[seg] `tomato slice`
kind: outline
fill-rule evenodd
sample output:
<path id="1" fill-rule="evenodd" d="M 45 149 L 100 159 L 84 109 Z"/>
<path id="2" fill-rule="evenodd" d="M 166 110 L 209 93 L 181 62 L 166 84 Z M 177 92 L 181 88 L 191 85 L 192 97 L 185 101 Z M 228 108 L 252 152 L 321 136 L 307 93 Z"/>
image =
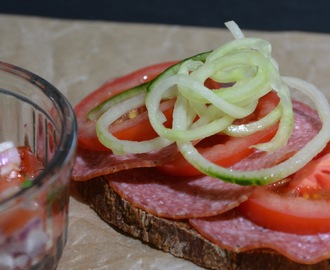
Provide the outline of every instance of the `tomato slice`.
<path id="1" fill-rule="evenodd" d="M 251 220 L 257 224 L 274 230 L 299 234 L 312 234 L 330 232 L 330 169 L 330 153 L 312 161 L 302 169 L 296 173 L 289 179 L 283 180 L 283 182 L 271 187 L 258 187 L 247 201 L 243 203 L 239 206 L 239 210 Z"/>
<path id="2" fill-rule="evenodd" d="M 95 126 L 95 122 L 88 120 L 86 116 L 89 111 L 102 102 L 115 95 L 131 88 L 150 81 L 153 79 L 169 67 L 177 63 L 177 61 L 171 61 L 149 66 L 138 70 L 121 77 L 117 78 L 106 83 L 96 90 L 87 96 L 75 106 L 74 110 L 77 118 L 78 128 L 78 142 L 79 146 L 85 148 L 93 150 L 110 151 L 100 143 L 96 135 Z"/>
<path id="3" fill-rule="evenodd" d="M 276 133 L 278 125 L 274 125 L 274 126 L 247 136 L 241 137 L 231 137 L 219 134 L 205 139 L 196 145 L 196 147 L 201 154 L 207 159 L 216 164 L 224 167 L 228 167 L 238 162 L 251 154 L 255 150 L 249 146 L 269 141 Z M 180 176 L 192 176 L 199 175 L 202 173 L 199 171 L 188 162 L 185 159 L 180 153 L 178 157 L 171 162 L 157 168 L 166 174 Z M 270 92 L 270 93 L 261 98 L 255 112 L 246 118 L 239 121 L 240 122 L 247 122 L 259 119 L 267 114 L 276 107 L 279 101 L 278 95 L 274 92 Z"/>
<path id="4" fill-rule="evenodd" d="M 296 173 L 294 175 L 291 182 L 289 184 L 289 188 L 293 190 L 294 194 L 300 197 L 303 197 L 307 199 L 330 199 L 330 153 L 329 153 L 315 160 L 313 160 L 303 168 Z"/>
<path id="5" fill-rule="evenodd" d="M 109 132 L 110 132 L 117 138 L 121 140 L 140 141 L 149 140 L 159 136 L 153 128 L 149 120 L 148 113 L 145 108 L 139 108 L 133 111 L 134 116 L 128 118 L 123 120 L 119 119 L 119 123 L 117 123 L 109 128 Z M 162 124 L 169 129 L 172 125 L 172 117 L 174 106 L 174 100 L 165 101 L 161 106 L 161 109 L 165 116 L 167 120 Z"/>

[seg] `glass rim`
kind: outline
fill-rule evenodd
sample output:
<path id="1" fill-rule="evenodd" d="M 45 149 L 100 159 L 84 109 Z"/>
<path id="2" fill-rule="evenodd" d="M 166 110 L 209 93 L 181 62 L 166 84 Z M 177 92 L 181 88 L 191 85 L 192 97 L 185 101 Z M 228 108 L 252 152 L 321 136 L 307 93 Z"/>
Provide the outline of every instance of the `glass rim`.
<path id="1" fill-rule="evenodd" d="M 37 89 L 43 92 L 52 102 L 62 117 L 61 120 L 62 129 L 60 133 L 58 146 L 53 156 L 37 177 L 33 181 L 31 186 L 24 188 L 0 201 L 0 213 L 2 208 L 6 209 L 5 205 L 10 204 L 13 200 L 31 192 L 36 189 L 37 190 L 41 189 L 44 185 L 46 183 L 52 182 L 52 179 L 55 179 L 54 174 L 60 170 L 63 166 L 69 162 L 71 157 L 75 154 L 77 142 L 77 121 L 72 107 L 67 99 L 57 88 L 47 81 L 34 73 L 18 66 L 1 61 L 0 62 L 0 72 L 5 72 L 23 80 L 30 84 L 34 85 Z M 44 179 L 48 179 L 45 183 Z"/>

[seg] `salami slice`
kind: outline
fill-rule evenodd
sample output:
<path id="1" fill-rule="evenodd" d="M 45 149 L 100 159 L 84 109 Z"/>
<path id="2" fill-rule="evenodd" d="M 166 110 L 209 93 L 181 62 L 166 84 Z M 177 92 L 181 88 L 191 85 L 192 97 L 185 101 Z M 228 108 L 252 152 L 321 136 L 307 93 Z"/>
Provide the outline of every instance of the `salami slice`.
<path id="1" fill-rule="evenodd" d="M 84 181 L 103 175 L 111 174 L 115 172 L 132 168 L 160 166 L 172 160 L 178 152 L 177 148 L 174 144 L 160 150 L 142 154 L 114 155 L 110 150 L 109 152 L 103 151 L 94 151 L 82 148 L 78 148 L 75 162 L 72 174 L 72 179 L 78 181 Z"/>
<path id="2" fill-rule="evenodd" d="M 254 188 L 241 186 L 224 182 L 214 178 L 206 176 L 194 177 L 175 177 L 166 175 L 160 172 L 156 169 L 132 169 L 105 176 L 111 186 L 120 196 L 124 198 L 134 206 L 160 217 L 164 217 L 174 219 L 181 219 L 210 216 L 225 212 L 235 207 L 248 198 Z"/>
<path id="3" fill-rule="evenodd" d="M 237 211 L 233 210 L 221 215 L 207 218 L 190 219 L 189 222 L 201 235 L 218 245 L 229 250 L 240 252 L 263 248 L 268 248 L 276 251 L 296 262 L 306 264 L 313 264 L 321 261 L 330 258 L 330 233 L 317 234 L 313 235 L 300 235 L 274 231 L 256 225 L 244 217 Z"/>

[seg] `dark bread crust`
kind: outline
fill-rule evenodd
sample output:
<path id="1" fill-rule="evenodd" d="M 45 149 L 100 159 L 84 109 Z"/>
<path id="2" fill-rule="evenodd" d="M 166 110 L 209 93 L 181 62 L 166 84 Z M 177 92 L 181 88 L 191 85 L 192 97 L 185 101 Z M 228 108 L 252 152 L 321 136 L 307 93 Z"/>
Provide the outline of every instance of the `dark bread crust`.
<path id="1" fill-rule="evenodd" d="M 226 270 L 230 269 L 255 270 L 279 270 L 283 269 L 298 270 L 323 270 L 330 269 L 330 259 L 314 265 L 302 265 L 291 261 L 277 253 L 267 250 L 260 250 L 252 252 L 248 252 L 238 253 L 225 250 L 207 240 L 200 235 L 185 221 L 176 221 L 157 217 L 144 211 L 134 207 L 110 188 L 107 182 L 104 178 L 100 177 L 84 182 L 72 182 L 73 192 L 78 194 L 102 219 L 117 229 L 143 241 L 151 246 L 169 253 L 177 257 L 183 258 L 207 269 Z"/>

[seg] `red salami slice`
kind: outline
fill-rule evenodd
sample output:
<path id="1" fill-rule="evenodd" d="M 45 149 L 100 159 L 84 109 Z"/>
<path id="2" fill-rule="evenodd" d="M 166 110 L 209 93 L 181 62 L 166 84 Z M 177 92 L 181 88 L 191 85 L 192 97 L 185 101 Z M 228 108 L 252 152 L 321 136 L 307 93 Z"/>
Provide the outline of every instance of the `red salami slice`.
<path id="1" fill-rule="evenodd" d="M 81 148 L 77 148 L 77 154 L 72 174 L 72 179 L 78 181 L 83 181 L 103 175 L 111 174 L 118 171 L 125 170 L 132 168 L 147 167 L 152 167 L 161 165 L 172 160 L 174 156 L 179 152 L 177 148 L 174 144 L 157 151 L 155 151 L 143 154 L 130 154 L 121 156 L 119 155 L 115 155 L 111 152 L 101 151 L 93 151 Z"/>
<path id="2" fill-rule="evenodd" d="M 190 223 L 201 235 L 220 246 L 229 250 L 240 252 L 261 248 L 269 248 L 277 251 L 283 255 L 296 262 L 306 264 L 312 264 L 330 258 L 330 233 L 326 233 L 313 235 L 299 235 L 275 231 L 270 230 L 259 226 L 246 219 L 237 212 L 233 210 L 224 214 L 207 218 L 191 219 Z"/>
<path id="3" fill-rule="evenodd" d="M 134 206 L 161 217 L 165 217 L 173 219 L 182 219 L 194 217 L 202 217 L 215 215 L 229 210 L 239 205 L 242 201 L 246 200 L 253 190 L 253 187 L 247 187 L 226 183 L 217 179 L 206 176 L 194 177 L 170 177 L 157 171 L 159 170 L 148 168 L 150 169 L 133 169 L 109 175 L 106 178 L 113 189 Z"/>

